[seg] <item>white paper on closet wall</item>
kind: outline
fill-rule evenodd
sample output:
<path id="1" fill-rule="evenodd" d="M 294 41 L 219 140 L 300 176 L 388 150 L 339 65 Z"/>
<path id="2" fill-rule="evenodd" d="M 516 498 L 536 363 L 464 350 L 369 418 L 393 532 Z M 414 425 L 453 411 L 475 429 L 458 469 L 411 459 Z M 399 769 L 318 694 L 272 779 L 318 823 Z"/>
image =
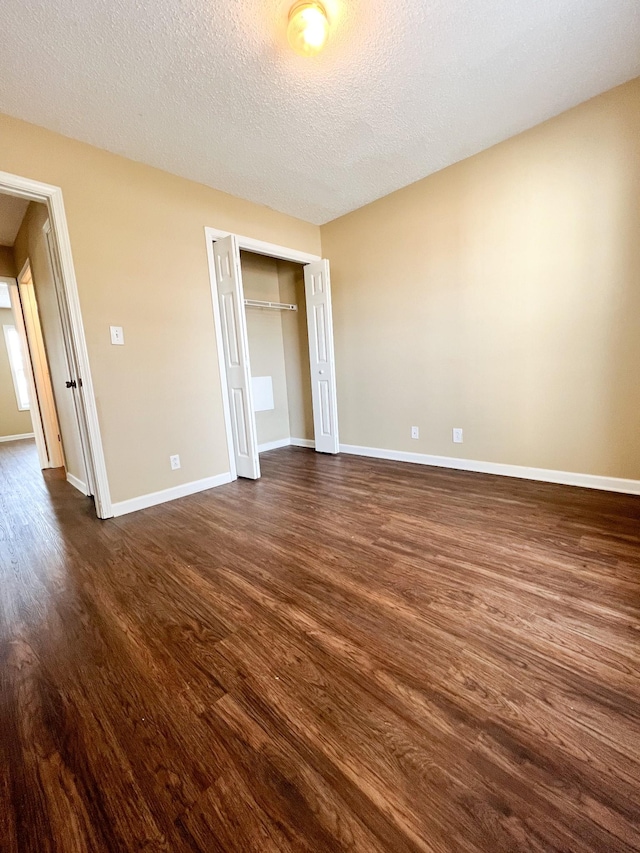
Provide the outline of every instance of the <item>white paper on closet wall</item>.
<path id="1" fill-rule="evenodd" d="M 275 408 L 273 390 L 273 382 L 271 376 L 260 376 L 251 378 L 254 409 L 255 412 L 272 410 Z"/>

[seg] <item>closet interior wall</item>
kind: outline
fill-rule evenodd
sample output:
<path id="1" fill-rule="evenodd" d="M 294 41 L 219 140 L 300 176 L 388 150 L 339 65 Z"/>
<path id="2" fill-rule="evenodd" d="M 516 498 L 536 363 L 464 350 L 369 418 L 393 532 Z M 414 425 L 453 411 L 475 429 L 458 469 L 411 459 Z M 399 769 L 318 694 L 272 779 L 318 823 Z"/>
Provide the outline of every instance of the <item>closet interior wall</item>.
<path id="1" fill-rule="evenodd" d="M 302 265 L 242 251 L 241 258 L 244 295 L 247 299 L 296 304 L 298 311 L 246 307 L 247 329 L 252 377 L 271 377 L 273 392 L 273 409 L 256 412 L 256 424 L 259 447 L 276 443 L 287 444 L 290 440 L 307 441 L 313 440 L 314 434 L 303 271 Z"/>

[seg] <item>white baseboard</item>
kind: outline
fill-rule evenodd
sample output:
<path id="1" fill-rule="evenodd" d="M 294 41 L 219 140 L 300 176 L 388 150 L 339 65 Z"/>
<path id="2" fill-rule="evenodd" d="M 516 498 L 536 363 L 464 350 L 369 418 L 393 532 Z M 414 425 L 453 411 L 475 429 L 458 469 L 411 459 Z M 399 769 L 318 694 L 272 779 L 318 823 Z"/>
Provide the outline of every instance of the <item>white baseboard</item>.
<path id="1" fill-rule="evenodd" d="M 315 447 L 315 441 L 313 440 L 298 438 L 291 438 L 290 443 L 292 446 L 303 447 L 314 449 Z"/>
<path id="2" fill-rule="evenodd" d="M 258 447 L 258 452 L 261 453 L 271 450 L 288 446 L 292 446 L 314 448 L 316 443 L 312 440 L 291 437 L 261 444 Z"/>
<path id="3" fill-rule="evenodd" d="M 410 452 L 390 450 L 361 446 L 340 444 L 340 451 L 347 454 L 460 470 L 566 485 L 637 495 L 640 495 L 640 480 L 635 480 L 537 468 L 432 455 Z"/>
<path id="4" fill-rule="evenodd" d="M 290 445 L 292 439 L 286 438 L 264 443 L 258 446 L 258 452 L 261 453 L 275 449 L 285 447 Z"/>
<path id="5" fill-rule="evenodd" d="M 83 495 L 88 496 L 88 490 L 86 484 L 78 478 L 68 472 L 66 474 L 66 480 L 75 488 L 80 491 Z"/>
<path id="6" fill-rule="evenodd" d="M 222 474 L 194 481 L 170 488 L 119 502 L 113 503 L 112 508 L 114 517 L 116 517 L 153 506 L 229 483 L 233 480 L 229 471 Z"/>
<path id="7" fill-rule="evenodd" d="M 34 438 L 34 434 L 32 431 L 31 433 L 10 435 L 4 436 L 0 436 L 0 442 L 7 442 L 27 439 Z"/>

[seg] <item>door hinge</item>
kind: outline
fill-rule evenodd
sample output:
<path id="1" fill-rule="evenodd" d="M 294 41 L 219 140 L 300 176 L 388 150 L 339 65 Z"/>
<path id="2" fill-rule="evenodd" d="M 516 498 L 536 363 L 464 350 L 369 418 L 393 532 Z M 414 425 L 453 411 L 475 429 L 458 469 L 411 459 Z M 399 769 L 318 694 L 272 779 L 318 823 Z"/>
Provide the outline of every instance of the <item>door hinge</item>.
<path id="1" fill-rule="evenodd" d="M 71 388 L 76 388 L 77 386 L 76 380 L 72 380 L 65 381 L 65 384 L 68 389 Z"/>

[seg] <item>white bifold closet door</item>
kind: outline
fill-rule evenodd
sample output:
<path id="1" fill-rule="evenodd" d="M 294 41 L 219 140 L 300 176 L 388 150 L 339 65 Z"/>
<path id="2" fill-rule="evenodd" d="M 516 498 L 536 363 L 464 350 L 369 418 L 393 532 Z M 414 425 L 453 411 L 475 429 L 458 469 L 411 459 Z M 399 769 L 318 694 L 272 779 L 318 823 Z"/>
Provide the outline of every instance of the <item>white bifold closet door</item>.
<path id="1" fill-rule="evenodd" d="M 335 454 L 339 452 L 339 444 L 337 414 L 337 403 L 330 280 L 328 259 L 322 260 L 304 265 L 304 274 L 308 331 L 311 377 L 315 446 L 316 451 Z"/>
<path id="2" fill-rule="evenodd" d="M 254 479 L 260 478 L 260 471 L 255 416 L 252 396 L 248 341 L 239 250 L 235 234 L 216 240 L 213 248 L 220 314 L 222 337 L 236 468 L 238 476 Z"/>

